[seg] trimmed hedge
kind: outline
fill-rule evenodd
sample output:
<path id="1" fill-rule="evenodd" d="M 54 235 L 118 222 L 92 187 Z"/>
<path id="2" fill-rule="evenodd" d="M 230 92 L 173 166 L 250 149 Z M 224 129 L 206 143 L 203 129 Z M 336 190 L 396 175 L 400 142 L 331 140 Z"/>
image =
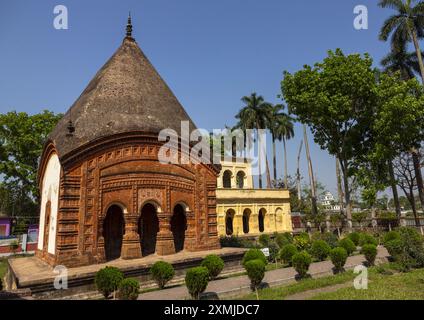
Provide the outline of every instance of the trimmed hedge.
<path id="1" fill-rule="evenodd" d="M 312 256 L 318 260 L 321 261 L 325 261 L 329 254 L 331 249 L 330 247 L 325 241 L 321 240 L 317 240 L 312 243 L 311 252 Z"/>
<path id="2" fill-rule="evenodd" d="M 372 245 L 378 246 L 378 240 L 374 237 L 371 235 L 367 233 L 361 233 L 359 244 L 361 247 L 365 245 L 366 244 L 374 244 Z"/>
<path id="3" fill-rule="evenodd" d="M 137 300 L 139 293 L 140 285 L 138 281 L 136 279 L 132 278 L 129 278 L 122 280 L 119 286 L 118 293 L 118 298 L 121 300 Z"/>
<path id="4" fill-rule="evenodd" d="M 360 238 L 361 234 L 358 232 L 353 232 L 349 234 L 348 233 L 347 238 L 348 238 L 356 245 L 354 246 L 359 246 Z"/>
<path id="5" fill-rule="evenodd" d="M 374 265 L 377 254 L 377 248 L 375 245 L 371 244 L 366 244 L 362 247 L 361 251 L 362 255 L 363 253 L 369 265 Z"/>
<path id="6" fill-rule="evenodd" d="M 399 232 L 395 231 L 389 231 L 383 235 L 383 239 L 382 240 L 383 244 L 385 244 L 393 240 L 399 240 L 401 237 Z"/>
<path id="7" fill-rule="evenodd" d="M 292 257 L 292 264 L 294 268 L 298 274 L 300 278 L 304 278 L 307 274 L 309 267 L 312 262 L 312 257 L 305 251 L 303 251 L 296 254 Z"/>
<path id="8" fill-rule="evenodd" d="M 275 240 L 280 249 L 286 245 L 294 243 L 293 242 L 293 237 L 291 233 L 285 232 L 287 233 L 281 233 L 276 235 Z"/>
<path id="9" fill-rule="evenodd" d="M 261 234 L 263 235 L 260 235 L 258 240 L 262 247 L 268 247 L 271 240 L 270 236 L 266 234 Z"/>
<path id="10" fill-rule="evenodd" d="M 118 268 L 114 267 L 107 266 L 107 267 L 101 269 L 96 273 L 95 278 L 95 284 L 98 291 L 103 294 L 103 296 L 107 299 L 111 294 L 117 290 L 120 284 L 124 278 L 123 274 Z"/>
<path id="11" fill-rule="evenodd" d="M 207 287 L 209 280 L 209 270 L 205 267 L 194 267 L 196 268 L 189 269 L 186 274 L 185 278 L 185 282 L 188 290 L 193 299 L 198 300 L 201 293 L 204 292 Z"/>
<path id="12" fill-rule="evenodd" d="M 251 260 L 245 263 L 245 269 L 249 278 L 251 282 L 251 288 L 253 289 L 257 289 L 260 285 L 264 277 L 265 273 L 265 267 L 266 267 L 262 260 L 257 259 L 255 260 Z"/>
<path id="13" fill-rule="evenodd" d="M 207 255 L 203 261 L 202 260 L 201 266 L 207 268 L 209 272 L 209 276 L 211 280 L 215 279 L 221 272 L 223 270 L 224 266 L 225 265 L 223 259 L 216 255 Z"/>
<path id="14" fill-rule="evenodd" d="M 291 244 L 289 244 L 283 247 L 282 248 L 279 253 L 280 259 L 291 266 L 292 264 L 292 258 L 296 253 L 297 255 L 298 251 L 295 245 Z"/>
<path id="15" fill-rule="evenodd" d="M 261 250 L 257 249 L 249 249 L 244 255 L 242 261 L 242 265 L 245 266 L 245 264 L 249 261 L 258 259 L 263 261 L 266 266 L 267 262 L 267 259 L 263 252 Z"/>
<path id="16" fill-rule="evenodd" d="M 159 288 L 159 289 L 163 289 L 165 286 L 167 282 L 168 282 L 174 277 L 175 273 L 173 266 L 169 263 L 162 261 L 158 261 L 152 266 L 150 270 L 150 274 L 157 284 Z"/>
<path id="17" fill-rule="evenodd" d="M 339 272 L 344 270 L 344 266 L 347 260 L 348 256 L 348 254 L 345 248 L 341 247 L 337 247 L 337 248 L 332 249 L 330 253 L 330 257 L 336 271 Z"/>
<path id="18" fill-rule="evenodd" d="M 347 238 L 343 238 L 345 239 L 340 240 L 338 244 L 338 246 L 344 248 L 349 256 L 350 255 L 356 250 L 356 247 L 354 243 L 351 239 Z"/>

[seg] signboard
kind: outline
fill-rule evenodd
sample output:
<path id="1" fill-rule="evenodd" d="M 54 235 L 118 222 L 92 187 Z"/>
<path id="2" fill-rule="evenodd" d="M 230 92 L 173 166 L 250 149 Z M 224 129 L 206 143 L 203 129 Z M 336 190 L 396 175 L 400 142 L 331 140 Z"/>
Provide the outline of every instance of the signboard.
<path id="1" fill-rule="evenodd" d="M 261 249 L 261 250 L 266 257 L 269 257 L 270 255 L 269 248 L 265 248 Z"/>

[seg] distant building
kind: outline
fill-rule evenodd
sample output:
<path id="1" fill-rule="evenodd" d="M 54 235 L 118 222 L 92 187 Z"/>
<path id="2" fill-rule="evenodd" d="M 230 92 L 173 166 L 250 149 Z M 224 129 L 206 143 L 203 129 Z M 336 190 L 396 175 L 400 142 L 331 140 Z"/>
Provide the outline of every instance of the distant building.
<path id="1" fill-rule="evenodd" d="M 218 227 L 218 233 L 220 236 L 231 235 L 240 236 L 244 235 L 249 236 L 256 236 L 264 233 L 269 234 L 276 232 L 292 232 L 292 223 L 290 213 L 290 200 L 289 191 L 284 189 L 254 189 L 253 184 L 252 167 L 250 162 L 229 162 L 221 161 L 222 168 L 217 183 L 216 199 L 217 203 Z"/>
<path id="2" fill-rule="evenodd" d="M 339 204 L 337 203 L 335 198 L 331 192 L 327 191 L 320 197 L 319 198 L 318 202 L 325 210 L 330 211 L 340 211 L 341 208 Z"/>

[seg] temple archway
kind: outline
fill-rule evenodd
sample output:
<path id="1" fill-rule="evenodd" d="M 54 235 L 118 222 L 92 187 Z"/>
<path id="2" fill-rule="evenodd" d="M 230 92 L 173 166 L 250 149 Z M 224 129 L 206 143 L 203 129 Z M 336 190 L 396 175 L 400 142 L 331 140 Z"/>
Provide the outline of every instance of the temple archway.
<path id="1" fill-rule="evenodd" d="M 156 253 L 156 248 L 157 234 L 159 231 L 159 221 L 157 215 L 157 209 L 152 203 L 148 203 L 143 206 L 140 217 L 139 222 L 139 231 L 142 251 L 142 255 L 145 256 Z"/>
<path id="2" fill-rule="evenodd" d="M 49 234 L 51 215 L 51 201 L 49 201 L 46 203 L 45 210 L 45 215 L 44 234 L 43 249 L 47 252 L 48 250 Z"/>
<path id="3" fill-rule="evenodd" d="M 243 171 L 239 171 L 237 174 L 236 179 L 237 184 L 237 188 L 242 189 L 244 188 L 244 184 L 245 176 L 246 176 L 244 172 Z"/>
<path id="4" fill-rule="evenodd" d="M 104 239 L 105 251 L 106 260 L 109 261 L 117 259 L 121 257 L 122 242 L 125 228 L 125 224 L 124 220 L 123 211 L 121 207 L 117 205 L 111 205 L 108 210 L 103 225 L 103 235 Z"/>
<path id="5" fill-rule="evenodd" d="M 226 230 L 226 234 L 229 236 L 233 235 L 234 231 L 233 224 L 234 216 L 235 212 L 231 209 L 227 211 L 225 220 Z"/>
<path id="6" fill-rule="evenodd" d="M 258 220 L 259 232 L 261 232 L 261 233 L 265 231 L 265 218 L 266 210 L 264 209 L 260 209 L 258 217 Z"/>
<path id="7" fill-rule="evenodd" d="M 173 236 L 174 240 L 175 252 L 178 252 L 183 250 L 184 249 L 185 237 L 185 232 L 187 228 L 187 221 L 184 208 L 182 205 L 179 204 L 175 206 L 171 220 L 171 229 Z"/>
<path id="8" fill-rule="evenodd" d="M 250 230 L 250 225 L 249 227 L 250 222 L 250 218 L 251 212 L 249 209 L 245 209 L 243 212 L 243 232 L 244 234 L 248 234 Z"/>

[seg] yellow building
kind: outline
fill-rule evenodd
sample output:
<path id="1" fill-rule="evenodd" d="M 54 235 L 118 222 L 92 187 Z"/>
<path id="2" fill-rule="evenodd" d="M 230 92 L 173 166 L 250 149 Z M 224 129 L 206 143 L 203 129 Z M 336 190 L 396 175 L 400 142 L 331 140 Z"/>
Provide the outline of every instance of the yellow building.
<path id="1" fill-rule="evenodd" d="M 256 236 L 262 234 L 271 234 L 275 232 L 292 232 L 292 225 L 290 211 L 289 191 L 280 189 L 253 189 L 253 183 L 252 168 L 249 162 L 242 163 L 238 162 L 229 162 L 221 161 L 222 169 L 218 179 L 218 188 L 216 192 L 217 202 L 218 224 L 218 232 L 220 236 L 230 235 L 241 236 Z"/>

